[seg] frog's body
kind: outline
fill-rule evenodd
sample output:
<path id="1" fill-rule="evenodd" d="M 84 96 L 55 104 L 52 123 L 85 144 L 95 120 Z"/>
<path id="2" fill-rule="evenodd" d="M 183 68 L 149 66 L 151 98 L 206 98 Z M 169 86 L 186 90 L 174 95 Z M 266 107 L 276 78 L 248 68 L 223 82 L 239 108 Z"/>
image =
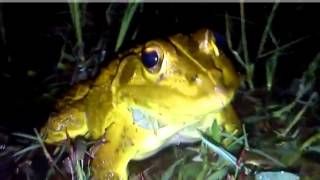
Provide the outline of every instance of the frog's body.
<path id="1" fill-rule="evenodd" d="M 104 68 L 96 79 L 76 85 L 57 102 L 57 112 L 50 117 L 48 123 L 45 127 L 47 134 L 46 143 L 53 143 L 65 140 L 68 136 L 72 138 L 82 134 L 91 139 L 105 138 L 106 142 L 99 146 L 93 161 L 93 174 L 95 179 L 127 179 L 127 166 L 129 161 L 133 159 L 142 159 L 148 157 L 167 145 L 187 141 L 194 141 L 199 140 L 198 129 L 204 130 L 212 125 L 214 118 L 229 133 L 239 133 L 241 128 L 236 115 L 231 107 L 230 103 L 239 84 L 239 79 L 228 58 L 217 47 L 214 36 L 209 30 L 203 29 L 189 36 L 180 34 L 170 37 L 168 41 L 159 40 L 151 41 L 142 46 L 130 50 L 112 62 L 108 67 Z M 173 140 L 178 138 L 178 142 Z"/>

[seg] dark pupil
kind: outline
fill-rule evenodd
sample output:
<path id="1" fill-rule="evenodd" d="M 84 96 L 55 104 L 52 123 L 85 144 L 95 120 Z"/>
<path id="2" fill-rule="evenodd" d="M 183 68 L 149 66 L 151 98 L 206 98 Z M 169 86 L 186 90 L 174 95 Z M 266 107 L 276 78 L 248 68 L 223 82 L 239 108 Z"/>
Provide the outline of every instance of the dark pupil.
<path id="1" fill-rule="evenodd" d="M 158 53 L 155 51 L 143 51 L 142 54 L 142 61 L 145 67 L 150 68 L 154 67 L 158 62 L 159 60 Z"/>
<path id="2" fill-rule="evenodd" d="M 213 32 L 214 36 L 216 40 L 216 45 L 217 43 L 218 48 L 223 49 L 228 48 L 228 45 L 226 40 L 224 36 L 216 32 Z"/>

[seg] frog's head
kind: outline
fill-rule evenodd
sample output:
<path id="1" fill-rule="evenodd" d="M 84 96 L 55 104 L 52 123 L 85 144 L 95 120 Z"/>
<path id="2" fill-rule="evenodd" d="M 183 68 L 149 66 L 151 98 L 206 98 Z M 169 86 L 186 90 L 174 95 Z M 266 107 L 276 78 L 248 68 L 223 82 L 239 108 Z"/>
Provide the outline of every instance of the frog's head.
<path id="1" fill-rule="evenodd" d="M 131 106 L 137 106 L 146 110 L 155 111 L 160 114 L 166 114 L 170 117 L 177 115 L 177 117 L 202 115 L 208 113 L 218 111 L 230 103 L 239 84 L 239 79 L 230 61 L 219 48 L 212 32 L 206 29 L 202 29 L 188 36 L 180 34 L 170 37 L 168 41 L 158 40 L 151 41 L 133 51 L 123 59 L 119 66 L 118 73 L 112 84 L 112 90 L 118 103 L 124 102 Z"/>

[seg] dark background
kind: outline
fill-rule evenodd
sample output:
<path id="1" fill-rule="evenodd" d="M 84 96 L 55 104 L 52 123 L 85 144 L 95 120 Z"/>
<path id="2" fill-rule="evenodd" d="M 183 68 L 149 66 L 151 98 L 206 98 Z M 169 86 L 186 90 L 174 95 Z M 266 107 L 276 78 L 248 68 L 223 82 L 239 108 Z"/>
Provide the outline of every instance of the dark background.
<path id="1" fill-rule="evenodd" d="M 52 101 L 44 100 L 43 95 L 49 91 L 47 77 L 57 73 L 57 64 L 64 41 L 61 37 L 61 33 L 72 39 L 73 33 L 68 4 L 48 4 L 27 3 L 29 4 L 0 4 L 2 16 L 2 25 L 0 48 L 1 55 L 0 64 L 0 105 L 0 130 L 8 132 L 15 131 L 22 131 L 31 132 L 34 127 L 39 127 L 44 124 L 52 106 Z M 125 49 L 137 43 L 141 43 L 153 38 L 163 37 L 180 32 L 188 33 L 203 27 L 208 27 L 224 35 L 225 31 L 225 13 L 229 14 L 232 20 L 232 35 L 235 46 L 239 43 L 240 35 L 240 4 L 236 3 L 223 4 L 219 3 L 178 3 L 163 4 L 149 3 L 139 7 L 133 19 L 125 42 L 121 50 Z M 305 4 L 293 3 L 289 4 L 281 3 L 276 13 L 273 24 L 273 33 L 281 45 L 285 44 L 306 36 L 312 37 L 299 43 L 286 50 L 278 60 L 279 64 L 276 75 L 276 81 L 277 85 L 284 88 L 288 87 L 293 78 L 299 77 L 319 50 L 319 32 L 318 21 L 320 13 L 320 4 Z M 104 38 L 107 44 L 105 48 L 107 55 L 106 62 L 114 56 L 113 50 L 126 4 L 114 4 L 112 11 L 106 17 L 106 10 L 109 4 L 92 3 L 87 5 L 84 32 L 86 51 L 95 45 L 99 39 Z M 273 4 L 255 3 L 245 4 L 247 39 L 252 60 L 256 63 L 257 73 L 255 77 L 256 86 L 264 86 L 264 66 L 266 59 L 254 60 L 261 36 Z M 134 41 L 130 39 L 136 30 L 138 32 Z M 238 64 L 237 70 L 244 72 Z M 27 75 L 30 70 L 35 74 Z"/>

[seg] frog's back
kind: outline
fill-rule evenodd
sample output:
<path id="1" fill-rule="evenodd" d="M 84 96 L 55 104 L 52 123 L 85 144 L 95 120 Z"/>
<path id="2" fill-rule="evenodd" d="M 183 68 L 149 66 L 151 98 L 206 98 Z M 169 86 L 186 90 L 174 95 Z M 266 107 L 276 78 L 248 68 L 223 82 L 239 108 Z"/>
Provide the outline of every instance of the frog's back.
<path id="1" fill-rule="evenodd" d="M 47 134 L 46 142 L 50 143 L 62 141 L 68 137 L 66 136 L 73 138 L 80 135 L 84 135 L 96 138 L 101 135 L 104 128 L 102 122 L 104 122 L 105 118 L 112 108 L 112 99 L 111 86 L 113 79 L 116 74 L 119 60 L 114 60 L 107 66 L 103 67 L 95 80 L 90 80 L 82 81 L 76 84 L 62 95 L 56 102 L 54 110 L 50 115 L 47 125 L 43 129 Z"/>

